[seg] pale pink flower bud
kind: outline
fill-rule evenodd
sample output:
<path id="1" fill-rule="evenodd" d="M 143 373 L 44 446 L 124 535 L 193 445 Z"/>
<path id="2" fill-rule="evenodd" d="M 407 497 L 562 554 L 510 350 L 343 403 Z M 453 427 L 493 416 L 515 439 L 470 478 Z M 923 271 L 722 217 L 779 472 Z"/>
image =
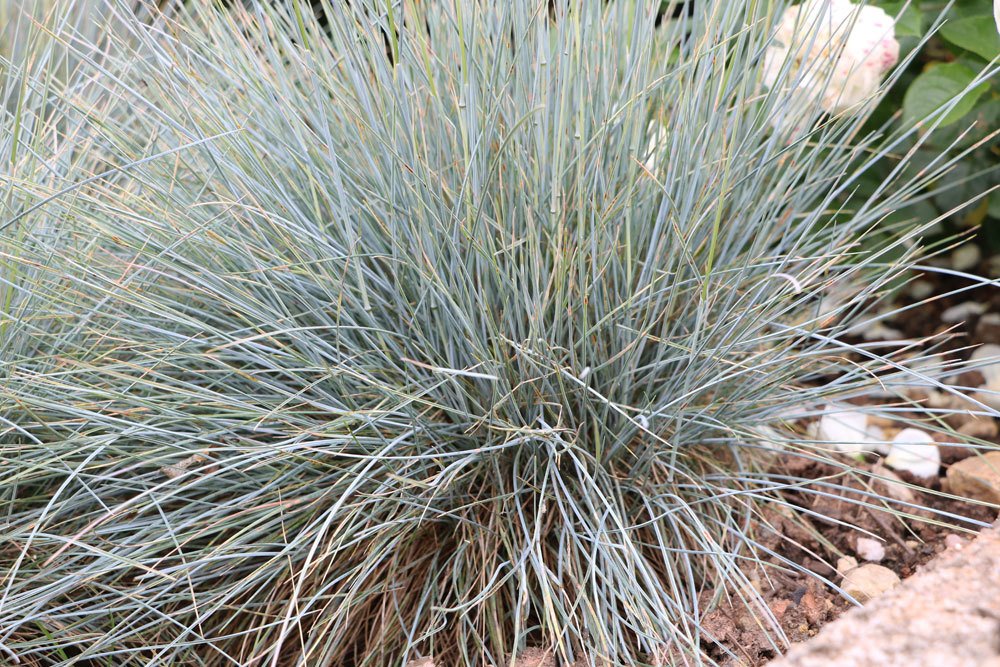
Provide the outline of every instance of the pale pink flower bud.
<path id="1" fill-rule="evenodd" d="M 874 98 L 883 77 L 899 60 L 899 44 L 895 39 L 893 19 L 882 9 L 870 6 L 860 6 L 847 0 L 807 0 L 802 4 L 788 8 L 782 16 L 774 36 L 774 41 L 765 53 L 763 81 L 769 88 L 786 87 L 797 108 L 806 103 L 817 105 L 824 111 L 834 114 L 853 108 Z M 782 71 L 786 66 L 788 70 L 783 78 Z"/>

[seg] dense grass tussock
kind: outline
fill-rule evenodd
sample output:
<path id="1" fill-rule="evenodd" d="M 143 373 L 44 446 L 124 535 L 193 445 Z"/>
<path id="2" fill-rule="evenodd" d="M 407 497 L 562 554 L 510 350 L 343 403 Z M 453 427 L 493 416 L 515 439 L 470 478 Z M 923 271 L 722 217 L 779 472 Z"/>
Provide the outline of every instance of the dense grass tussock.
<path id="1" fill-rule="evenodd" d="M 788 419 L 817 412 L 824 401 L 908 381 L 898 351 L 843 343 L 845 315 L 856 325 L 914 260 L 920 227 L 877 224 L 950 165 L 898 170 L 873 201 L 848 196 L 869 162 L 910 143 L 860 132 L 865 109 L 777 124 L 790 100 L 760 84 L 760 62 L 783 2 L 706 2 L 657 27 L 656 2 L 368 2 L 324 3 L 322 21 L 296 2 L 225 10 L 194 2 L 171 18 L 132 19 L 124 5 L 105 5 L 116 35 L 98 50 L 68 23 L 51 23 L 55 43 L 80 56 L 70 76 L 49 80 L 39 58 L 8 63 L 3 133 L 0 348 L 0 511 L 0 650 L 28 665 L 395 665 L 426 654 L 446 665 L 502 665 L 526 645 L 552 646 L 562 659 L 649 665 L 665 650 L 697 660 L 706 590 L 753 603 L 741 565 L 761 557 L 759 510 L 794 480 L 767 473 L 768 452 L 781 448 L 805 457 L 832 458 L 830 450 L 782 426 Z"/>

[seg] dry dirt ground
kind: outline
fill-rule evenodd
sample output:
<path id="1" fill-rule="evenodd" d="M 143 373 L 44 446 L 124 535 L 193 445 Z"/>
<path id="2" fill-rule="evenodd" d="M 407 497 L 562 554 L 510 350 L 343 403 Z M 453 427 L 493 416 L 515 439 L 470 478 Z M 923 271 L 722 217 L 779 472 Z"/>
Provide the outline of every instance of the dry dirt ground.
<path id="1" fill-rule="evenodd" d="M 774 553 L 819 576 L 838 583 L 842 580 L 833 567 L 839 556 L 854 556 L 864 564 L 858 539 L 874 536 L 884 548 L 884 556 L 877 561 L 905 581 L 932 559 L 959 551 L 981 524 L 989 524 L 997 518 L 996 509 L 941 495 L 945 474 L 954 464 L 975 454 L 972 449 L 950 445 L 950 438 L 936 436 L 942 460 L 941 476 L 931 479 L 917 479 L 905 473 L 898 475 L 911 484 L 906 500 L 940 513 L 931 521 L 902 521 L 891 513 L 851 502 L 842 491 L 827 495 L 789 491 L 784 500 L 807 511 L 794 522 L 788 515 L 770 511 L 762 518 L 774 531 L 761 539 Z M 934 297 L 899 295 L 896 306 L 915 306 L 887 323 L 909 339 L 932 340 L 936 351 L 948 351 L 948 357 L 967 359 L 974 348 L 984 344 L 1000 344 L 1000 290 L 990 285 L 955 293 L 969 284 L 967 280 L 937 273 L 920 276 Z M 807 642 L 853 606 L 836 592 L 803 573 L 789 572 L 773 557 L 769 571 L 783 570 L 782 575 L 761 576 L 760 593 L 790 643 Z M 778 655 L 758 617 L 740 605 L 722 603 L 703 620 L 706 628 L 715 640 L 702 646 L 707 656 L 725 667 L 759 667 Z M 833 478 L 839 472 L 835 467 L 795 457 L 778 457 L 772 473 L 820 481 Z M 942 318 L 946 310 L 970 302 L 980 303 L 982 312 L 954 322 Z M 983 382 L 975 370 L 950 380 L 956 385 L 974 387 Z M 878 476 L 886 474 L 878 457 L 872 457 L 857 466 Z M 993 429 L 978 436 L 1000 449 L 1000 435 L 992 419 L 985 419 Z M 984 262 L 975 270 L 985 275 L 989 268 Z M 961 664 L 945 661 L 933 664 L 942 667 Z M 949 424 L 964 433 L 962 423 Z M 880 662 L 857 662 L 848 664 L 884 664 Z"/>
<path id="2" fill-rule="evenodd" d="M 853 609 L 825 627 L 810 641 L 794 646 L 785 657 L 769 663 L 767 667 L 1000 667 L 1000 526 L 999 522 L 962 548 L 951 549 L 924 567 L 898 587 L 860 608 Z"/>
<path id="3" fill-rule="evenodd" d="M 808 511 L 796 521 L 778 512 L 767 511 L 765 519 L 774 531 L 760 537 L 763 545 L 776 556 L 763 559 L 773 565 L 760 575 L 760 593 L 788 640 L 793 644 L 811 640 L 826 625 L 854 607 L 837 592 L 822 584 L 806 572 L 793 572 L 782 566 L 781 558 L 797 563 L 810 572 L 836 582 L 842 580 L 832 565 L 839 555 L 859 556 L 858 539 L 874 534 L 881 540 L 885 554 L 878 562 L 905 581 L 932 560 L 963 549 L 977 527 L 964 518 L 988 524 L 998 517 L 995 509 L 944 497 L 929 489 L 925 492 L 914 491 L 909 501 L 950 515 L 937 515 L 934 521 L 919 520 L 903 521 L 886 511 L 852 502 L 846 490 L 825 495 L 789 492 L 785 500 Z M 760 614 L 735 601 L 721 604 L 703 619 L 703 626 L 716 641 L 704 642 L 705 656 L 726 667 L 759 667 L 778 655 Z M 776 472 L 817 480 L 828 479 L 839 471 L 833 466 L 792 457 L 781 457 L 775 464 Z M 877 462 L 857 465 L 884 476 Z M 849 487 L 856 485 L 842 478 L 839 483 Z M 949 663 L 940 663 L 939 667 L 950 667 Z"/>

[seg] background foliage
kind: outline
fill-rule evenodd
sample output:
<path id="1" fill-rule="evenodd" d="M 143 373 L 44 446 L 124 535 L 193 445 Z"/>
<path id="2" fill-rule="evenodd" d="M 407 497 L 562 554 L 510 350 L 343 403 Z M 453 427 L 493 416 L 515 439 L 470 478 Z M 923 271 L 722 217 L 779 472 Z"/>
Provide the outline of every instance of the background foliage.
<path id="1" fill-rule="evenodd" d="M 896 215 L 924 221 L 946 216 L 946 222 L 937 230 L 942 234 L 954 233 L 972 226 L 981 225 L 979 237 L 985 249 L 994 253 L 1000 252 L 1000 191 L 996 190 L 970 206 L 953 213 L 955 208 L 1000 184 L 1000 143 L 996 140 L 1000 125 L 1000 83 L 994 78 L 985 82 L 977 78 L 980 72 L 1000 55 L 1000 39 L 994 19 L 992 0 L 920 1 L 876 0 L 872 3 L 897 17 L 896 33 L 901 45 L 901 58 L 917 48 L 916 56 L 901 75 L 873 115 L 869 127 L 873 128 L 892 119 L 894 127 L 905 127 L 924 120 L 928 114 L 958 95 L 962 99 L 945 117 L 925 145 L 916 151 L 909 168 L 919 170 L 941 152 L 955 154 L 977 145 L 948 175 L 928 186 L 926 199 Z M 871 170 L 866 181 L 867 191 L 872 191 L 897 163 L 894 158 Z M 911 146 L 910 142 L 900 146 L 900 153 Z M 925 42 L 921 42 L 928 33 L 933 35 Z"/>

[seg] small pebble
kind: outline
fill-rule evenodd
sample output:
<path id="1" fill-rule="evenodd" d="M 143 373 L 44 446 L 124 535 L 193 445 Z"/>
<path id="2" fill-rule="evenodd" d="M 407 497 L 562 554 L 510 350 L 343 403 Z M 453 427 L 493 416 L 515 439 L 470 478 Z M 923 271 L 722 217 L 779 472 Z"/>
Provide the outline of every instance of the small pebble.
<path id="1" fill-rule="evenodd" d="M 871 538 L 863 537 L 858 537 L 856 544 L 856 551 L 859 557 L 866 561 L 873 562 L 880 562 L 885 556 L 885 548 L 882 542 Z"/>
<path id="2" fill-rule="evenodd" d="M 816 439 L 830 443 L 840 452 L 852 454 L 856 454 L 872 450 L 874 444 L 867 435 L 867 415 L 861 412 L 853 410 L 842 410 L 832 405 L 827 405 L 824 409 L 825 414 L 821 417 L 816 430 Z"/>
<path id="3" fill-rule="evenodd" d="M 941 317 L 942 322 L 949 323 L 956 323 L 963 322 L 973 316 L 981 315 L 987 311 L 987 305 L 977 302 L 968 301 L 956 305 L 949 308 L 942 312 Z"/>
<path id="4" fill-rule="evenodd" d="M 1000 382 L 993 385 L 986 385 L 982 387 L 982 391 L 973 392 L 970 396 L 971 398 L 996 411 L 1000 411 Z"/>
<path id="5" fill-rule="evenodd" d="M 791 604 L 790 600 L 780 599 L 772 600 L 768 605 L 776 620 L 781 621 Z"/>
<path id="6" fill-rule="evenodd" d="M 901 331 L 887 326 L 881 322 L 877 322 L 872 325 L 864 329 L 862 333 L 862 338 L 867 341 L 887 341 L 900 340 L 905 337 Z"/>
<path id="7" fill-rule="evenodd" d="M 777 451 L 784 449 L 787 444 L 787 438 L 783 437 L 775 428 L 766 425 L 759 428 L 757 435 L 760 436 L 760 440 L 756 440 L 756 444 L 764 450 Z"/>
<path id="8" fill-rule="evenodd" d="M 979 263 L 982 257 L 982 253 L 978 245 L 974 243 L 966 243 L 955 249 L 951 254 L 951 267 L 958 271 L 968 271 L 975 268 Z"/>
<path id="9" fill-rule="evenodd" d="M 1000 434 L 1000 428 L 995 418 L 973 415 L 967 415 L 968 418 L 963 420 L 963 423 L 958 427 L 957 432 L 970 438 L 987 439 L 991 439 Z"/>
<path id="10" fill-rule="evenodd" d="M 873 486 L 877 492 L 884 493 L 890 498 L 907 503 L 916 503 L 917 499 L 914 492 L 900 477 L 890 470 L 887 469 L 879 462 L 872 466 Z"/>
<path id="11" fill-rule="evenodd" d="M 932 295 L 935 290 L 934 284 L 926 280 L 919 279 L 909 283 L 909 294 L 916 300 L 922 300 Z"/>
<path id="12" fill-rule="evenodd" d="M 930 390 L 927 395 L 927 406 L 936 409 L 943 409 L 954 410 L 967 409 L 969 406 L 968 402 L 963 396 L 950 392 L 946 392 Z"/>
<path id="13" fill-rule="evenodd" d="M 975 336 L 977 340 L 984 343 L 995 344 L 1000 343 L 1000 313 L 987 313 L 982 316 L 977 324 L 975 332 Z"/>
<path id="14" fill-rule="evenodd" d="M 838 559 L 836 566 L 837 573 L 844 577 L 849 571 L 858 567 L 858 560 L 850 556 L 846 556 Z"/>
<path id="15" fill-rule="evenodd" d="M 966 544 L 966 540 L 952 532 L 945 537 L 945 544 L 947 548 L 955 550 L 961 550 Z"/>
<path id="16" fill-rule="evenodd" d="M 985 384 L 992 385 L 996 383 L 1000 383 L 1000 345 L 992 344 L 982 345 L 974 351 L 969 360 L 969 365 L 977 367 L 976 369 L 981 373 L 985 380 Z"/>
<path id="17" fill-rule="evenodd" d="M 840 587 L 849 595 L 862 604 L 889 591 L 900 583 L 900 578 L 891 570 L 883 566 L 872 563 L 868 563 L 847 572 Z"/>
<path id="18" fill-rule="evenodd" d="M 815 596 L 812 591 L 808 591 L 801 599 L 800 604 L 807 621 L 814 626 L 822 621 L 827 610 L 823 600 Z"/>
<path id="19" fill-rule="evenodd" d="M 957 462 L 949 467 L 946 478 L 946 490 L 952 494 L 972 499 L 993 503 L 1000 503 L 1000 451 L 993 451 L 983 454 L 978 454 Z"/>
<path id="20" fill-rule="evenodd" d="M 990 278 L 1000 278 L 1000 254 L 995 254 L 987 261 L 987 273 Z"/>
<path id="21" fill-rule="evenodd" d="M 873 420 L 869 417 L 869 422 L 866 427 L 866 435 L 873 443 L 871 447 L 872 450 L 882 454 L 888 453 L 889 447 L 883 428 L 870 422 Z"/>
<path id="22" fill-rule="evenodd" d="M 896 470 L 909 472 L 917 477 L 926 478 L 935 477 L 938 473 L 941 465 L 940 452 L 930 433 L 914 428 L 906 428 L 899 432 L 894 439 L 884 462 L 888 466 Z"/>

